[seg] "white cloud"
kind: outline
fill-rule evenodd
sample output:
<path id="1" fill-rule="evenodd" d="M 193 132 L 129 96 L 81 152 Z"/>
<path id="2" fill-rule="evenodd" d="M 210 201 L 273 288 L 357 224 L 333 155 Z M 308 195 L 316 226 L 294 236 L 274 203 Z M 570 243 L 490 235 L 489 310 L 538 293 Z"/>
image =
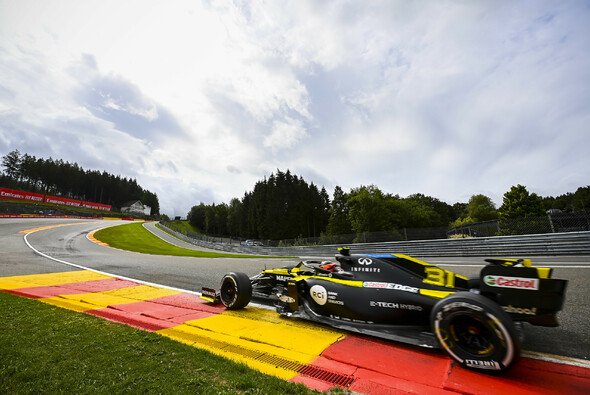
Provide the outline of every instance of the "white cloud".
<path id="1" fill-rule="evenodd" d="M 113 97 L 109 94 L 105 94 L 101 93 L 100 95 L 103 99 L 102 106 L 106 108 L 115 110 L 119 111 L 123 111 L 133 115 L 137 115 L 144 118 L 148 121 L 153 121 L 158 119 L 158 112 L 157 108 L 153 104 L 149 104 L 143 107 L 138 107 L 132 104 L 127 102 L 123 102 Z"/>
<path id="2" fill-rule="evenodd" d="M 229 99 L 243 107 L 247 113 L 257 121 L 262 123 L 271 119 L 278 113 L 293 111 L 302 117 L 309 118 L 307 94 L 305 87 L 288 71 L 284 72 L 258 64 L 243 64 L 240 68 L 232 72 L 232 78 L 228 79 L 226 74 L 213 84 L 217 92 L 221 92 Z"/>
<path id="3" fill-rule="evenodd" d="M 255 181 L 279 168 L 310 176 L 313 181 L 349 188 L 374 183 L 386 191 L 403 195 L 420 192 L 449 201 L 467 200 L 471 194 L 495 190 L 495 202 L 512 184 L 521 182 L 545 194 L 562 194 L 588 183 L 589 156 L 583 150 L 590 142 L 586 128 L 590 119 L 590 38 L 589 9 L 582 4 L 545 2 L 474 3 L 385 1 L 379 2 L 252 1 L 224 2 L 88 1 L 0 1 L 0 155 L 12 149 L 76 161 L 81 165 L 136 177 L 141 185 L 158 193 L 163 208 L 178 215 L 200 201 L 228 201 L 252 187 Z"/>
<path id="4" fill-rule="evenodd" d="M 276 121 L 274 122 L 271 134 L 264 138 L 264 146 L 274 150 L 290 148 L 308 136 L 308 134 L 303 126 L 299 121 L 287 117 L 286 122 L 282 121 Z"/>

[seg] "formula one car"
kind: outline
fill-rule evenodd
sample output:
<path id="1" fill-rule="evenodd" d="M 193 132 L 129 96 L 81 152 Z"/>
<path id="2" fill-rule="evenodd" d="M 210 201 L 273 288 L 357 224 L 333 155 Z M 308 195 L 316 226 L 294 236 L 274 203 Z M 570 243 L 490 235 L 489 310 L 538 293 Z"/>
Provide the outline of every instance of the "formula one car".
<path id="1" fill-rule="evenodd" d="M 351 254 L 348 248 L 341 248 L 335 262 L 303 261 L 293 266 L 266 270 L 250 278 L 245 273 L 233 272 L 223 277 L 219 291 L 204 288 L 201 297 L 213 303 L 221 301 L 227 309 L 241 309 L 248 305 L 252 297 L 271 300 L 281 315 L 309 320 L 353 332 L 430 348 L 442 348 L 454 361 L 467 368 L 490 372 L 500 372 L 509 369 L 519 357 L 523 323 L 549 327 L 558 326 L 556 314 L 563 306 L 567 280 L 551 279 L 552 268 L 534 267 L 529 259 L 486 259 L 487 263 L 476 278 L 469 278 L 403 254 Z"/>

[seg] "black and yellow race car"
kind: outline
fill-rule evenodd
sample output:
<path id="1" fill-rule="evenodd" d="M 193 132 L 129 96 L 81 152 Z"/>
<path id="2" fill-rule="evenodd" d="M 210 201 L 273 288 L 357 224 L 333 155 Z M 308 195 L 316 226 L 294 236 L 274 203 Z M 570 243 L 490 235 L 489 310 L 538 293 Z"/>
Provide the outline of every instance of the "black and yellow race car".
<path id="1" fill-rule="evenodd" d="M 292 266 L 266 270 L 252 277 L 235 271 L 223 277 L 219 291 L 204 288 L 201 297 L 211 302 L 221 302 L 229 309 L 241 309 L 248 305 L 252 298 L 264 298 L 272 301 L 281 315 L 314 321 L 348 331 L 430 348 L 442 348 L 458 363 L 466 368 L 488 371 L 503 371 L 511 367 L 519 356 L 523 322 L 541 326 L 559 326 L 555 315 L 563 306 L 567 280 L 551 279 L 552 268 L 534 267 L 529 259 L 489 259 L 477 278 L 469 278 L 403 254 L 351 254 L 347 248 L 342 248 L 336 256 L 336 262 L 304 261 Z"/>

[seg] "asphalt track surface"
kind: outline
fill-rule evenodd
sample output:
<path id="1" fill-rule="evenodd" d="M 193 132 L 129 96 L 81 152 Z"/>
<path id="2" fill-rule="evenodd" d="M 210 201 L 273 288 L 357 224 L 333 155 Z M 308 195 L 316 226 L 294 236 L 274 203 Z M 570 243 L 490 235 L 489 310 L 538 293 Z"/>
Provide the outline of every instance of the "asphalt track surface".
<path id="1" fill-rule="evenodd" d="M 127 222 L 121 221 L 16 218 L 12 219 L 0 219 L 0 276 L 47 273 L 79 269 L 37 254 L 31 247 L 45 255 L 77 265 L 111 274 L 190 291 L 199 291 L 202 286 L 217 288 L 222 275 L 230 271 L 240 271 L 252 275 L 267 267 L 272 267 L 297 262 L 293 259 L 197 258 L 148 255 L 119 250 L 95 244 L 85 237 L 90 231 Z M 588 297 L 588 286 L 590 282 L 590 256 L 562 256 L 558 257 L 533 257 L 533 264 L 554 267 L 553 277 L 569 280 L 564 310 L 558 316 L 561 326 L 557 328 L 544 328 L 527 325 L 525 329 L 526 339 L 522 348 L 528 352 L 548 354 L 590 361 L 590 325 L 587 320 L 590 315 L 590 301 Z M 429 262 L 466 275 L 477 275 L 484 263 L 483 258 L 471 257 L 420 257 Z M 151 224 L 148 229 L 179 246 L 195 248 L 160 231 Z M 45 226 L 59 224 L 68 224 L 28 234 L 26 241 L 20 231 Z"/>

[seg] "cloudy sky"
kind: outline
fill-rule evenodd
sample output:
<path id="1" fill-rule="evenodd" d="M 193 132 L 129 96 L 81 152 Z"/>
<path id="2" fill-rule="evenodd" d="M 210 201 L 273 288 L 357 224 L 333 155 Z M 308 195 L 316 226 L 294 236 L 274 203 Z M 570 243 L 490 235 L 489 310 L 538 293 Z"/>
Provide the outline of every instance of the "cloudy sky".
<path id="1" fill-rule="evenodd" d="M 14 149 L 37 156 L 59 158 L 90 168 L 136 178 L 141 186 L 158 194 L 163 213 L 184 216 L 194 203 L 226 202 L 252 188 L 256 181 L 278 169 L 289 170 L 331 191 L 338 184 L 345 190 L 372 183 L 386 192 L 404 196 L 420 192 L 453 204 L 479 192 L 488 195 L 498 204 L 510 186 L 519 183 L 544 196 L 562 194 L 590 184 L 590 3 L 586 1 L 265 1 L 50 1 L 0 0 L 0 156 Z"/>

